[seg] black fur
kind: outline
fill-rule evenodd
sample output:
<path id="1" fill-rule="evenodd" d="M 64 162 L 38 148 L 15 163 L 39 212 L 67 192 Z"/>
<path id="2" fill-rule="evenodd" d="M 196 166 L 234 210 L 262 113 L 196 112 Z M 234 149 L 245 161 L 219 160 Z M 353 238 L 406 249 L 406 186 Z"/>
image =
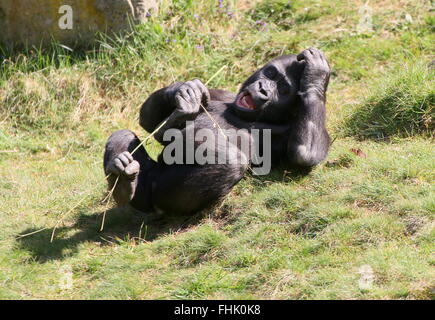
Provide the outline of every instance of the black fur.
<path id="1" fill-rule="evenodd" d="M 208 128 L 214 130 L 215 136 L 219 135 L 219 129 L 201 107 L 201 103 L 221 128 L 247 129 L 246 139 L 251 139 L 249 130 L 253 128 L 272 130 L 272 163 L 284 162 L 289 165 L 304 168 L 315 166 L 326 157 L 330 142 L 325 126 L 325 103 L 330 71 L 329 66 L 322 52 L 311 47 L 298 55 L 287 55 L 276 58 L 257 71 L 245 81 L 237 95 L 223 90 L 208 89 L 198 80 L 176 83 L 153 93 L 142 106 L 140 112 L 140 125 L 149 132 L 154 131 L 163 120 L 167 122 L 154 136 L 159 142 L 163 143 L 163 133 L 170 128 L 180 128 L 185 135 L 186 120 L 194 121 L 195 129 Z M 129 203 L 141 211 L 156 210 L 171 213 L 191 213 L 206 207 L 229 192 L 234 185 L 242 178 L 248 167 L 242 164 L 234 165 L 224 164 L 180 164 L 166 165 L 160 156 L 157 162 L 149 158 L 143 146 L 131 158 L 130 153 L 140 142 L 136 135 L 127 129 L 113 134 L 107 142 L 104 163 L 106 173 L 111 173 L 109 180 L 109 188 L 113 186 L 116 176 L 120 177 L 114 192 L 114 198 L 120 205 Z M 238 98 L 248 93 L 255 105 L 255 110 L 245 108 Z M 248 155 L 242 154 L 237 144 L 231 144 L 227 157 L 246 156 L 250 160 Z M 221 146 L 215 144 L 216 153 L 221 152 Z M 201 144 L 195 141 L 195 146 Z"/>

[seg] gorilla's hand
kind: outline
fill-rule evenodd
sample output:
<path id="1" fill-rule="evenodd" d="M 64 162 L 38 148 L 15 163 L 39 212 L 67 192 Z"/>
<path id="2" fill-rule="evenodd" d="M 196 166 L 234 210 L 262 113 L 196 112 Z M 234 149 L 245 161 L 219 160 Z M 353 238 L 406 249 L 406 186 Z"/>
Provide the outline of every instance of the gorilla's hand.
<path id="1" fill-rule="evenodd" d="M 305 92 L 311 89 L 319 90 L 322 95 L 324 95 L 326 91 L 329 80 L 330 74 L 330 68 L 325 56 L 321 51 L 315 48 L 310 48 L 301 52 L 297 57 L 298 61 L 305 60 L 305 65 L 300 84 L 300 91 Z"/>
<path id="2" fill-rule="evenodd" d="M 195 80 L 188 81 L 179 86 L 174 95 L 176 107 L 173 114 L 177 119 L 185 121 L 186 120 L 191 120 L 195 119 L 197 115 L 200 111 L 200 105 L 207 107 L 210 100 L 210 95 L 208 90 L 202 82 L 197 79 L 193 79 Z"/>
<path id="3" fill-rule="evenodd" d="M 140 168 L 139 162 L 133 159 L 132 155 L 127 151 L 126 151 L 119 154 L 110 161 L 107 168 L 107 171 L 114 174 L 118 176 L 121 175 L 129 179 L 134 180 L 137 176 L 139 172 Z"/>

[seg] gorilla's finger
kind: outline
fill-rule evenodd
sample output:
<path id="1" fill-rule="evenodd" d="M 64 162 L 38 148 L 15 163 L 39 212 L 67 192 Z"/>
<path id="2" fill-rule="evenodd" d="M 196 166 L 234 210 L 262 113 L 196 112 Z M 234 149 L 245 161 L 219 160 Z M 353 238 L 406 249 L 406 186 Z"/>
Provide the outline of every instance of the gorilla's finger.
<path id="1" fill-rule="evenodd" d="M 198 79 L 193 80 L 196 82 L 201 92 L 201 102 L 203 105 L 204 106 L 208 105 L 208 104 L 210 100 L 210 94 L 208 90 L 204 84 Z"/>
<path id="2" fill-rule="evenodd" d="M 199 83 L 198 79 L 195 79 L 191 81 L 191 87 L 194 91 L 197 98 L 198 96 L 198 100 L 200 99 L 202 94 L 201 95 L 201 90 L 200 81 Z"/>
<path id="3" fill-rule="evenodd" d="M 121 161 L 124 166 L 124 167 L 128 165 L 130 162 L 127 157 L 123 154 L 121 154 L 123 153 L 119 154 L 117 158 Z"/>
<path id="4" fill-rule="evenodd" d="M 195 94 L 192 88 L 189 86 L 186 90 L 187 93 L 189 98 L 194 99 L 195 99 Z"/>
<path id="5" fill-rule="evenodd" d="M 123 171 L 124 169 L 124 167 L 121 161 L 117 158 L 115 158 L 113 162 L 113 164 L 115 168 L 116 169 L 120 171 Z"/>
<path id="6" fill-rule="evenodd" d="M 319 49 L 319 53 L 322 60 L 324 62 L 329 66 L 329 64 L 325 54 L 321 51 Z"/>
<path id="7" fill-rule="evenodd" d="M 204 84 L 200 81 L 202 80 L 196 79 L 193 80 L 193 81 L 197 87 L 201 89 L 205 88 Z"/>
<path id="8" fill-rule="evenodd" d="M 193 105 L 198 103 L 198 100 L 194 91 L 190 86 L 187 90 L 187 92 L 189 96 L 190 101 L 190 105 L 189 107 L 193 108 Z"/>
<path id="9" fill-rule="evenodd" d="M 184 109 L 184 107 L 183 106 L 188 103 L 188 102 L 185 97 L 185 94 L 181 92 L 179 92 L 175 97 L 176 103 L 179 109 Z"/>
<path id="10" fill-rule="evenodd" d="M 199 87 L 199 81 L 198 79 L 194 79 L 190 81 L 190 82 L 193 88 L 194 87 L 196 88 Z"/>
<path id="11" fill-rule="evenodd" d="M 138 173 L 140 169 L 140 165 L 138 161 L 137 162 L 136 160 L 132 162 L 125 168 L 124 173 L 129 176 L 130 176 L 134 175 Z"/>
<path id="12" fill-rule="evenodd" d="M 315 48 L 313 48 L 315 52 L 315 56 L 322 62 L 329 67 L 329 64 L 324 53 L 320 50 Z"/>
<path id="13" fill-rule="evenodd" d="M 310 47 L 310 52 L 312 53 L 314 57 L 320 57 L 322 55 L 322 51 L 317 48 L 313 47 L 311 49 Z"/>
<path id="14" fill-rule="evenodd" d="M 194 79 L 196 80 L 195 82 L 198 86 L 202 93 L 204 93 L 208 94 L 208 90 L 204 84 L 198 79 Z"/>
<path id="15" fill-rule="evenodd" d="M 179 93 L 185 93 L 188 87 L 189 87 L 188 82 L 186 82 L 182 84 L 178 90 Z"/>
<path id="16" fill-rule="evenodd" d="M 316 55 L 318 53 L 318 49 L 314 48 L 316 47 L 311 47 L 307 50 L 313 55 Z"/>
<path id="17" fill-rule="evenodd" d="M 176 97 L 180 99 L 180 102 L 183 101 L 186 103 L 189 103 L 189 95 L 187 91 L 188 87 L 183 85 L 179 90 L 179 93 Z"/>
<path id="18" fill-rule="evenodd" d="M 194 82 L 192 82 L 192 89 L 194 92 L 197 104 L 198 103 L 202 102 L 201 101 L 202 95 L 201 90 L 198 85 Z"/>
<path id="19" fill-rule="evenodd" d="M 311 51 L 309 50 L 311 49 L 306 49 L 302 51 L 297 57 L 297 59 L 298 61 L 303 60 L 309 61 L 312 60 L 313 55 Z"/>
<path id="20" fill-rule="evenodd" d="M 130 162 L 132 162 L 134 160 L 133 157 L 130 152 L 126 151 L 122 153 L 127 157 Z"/>

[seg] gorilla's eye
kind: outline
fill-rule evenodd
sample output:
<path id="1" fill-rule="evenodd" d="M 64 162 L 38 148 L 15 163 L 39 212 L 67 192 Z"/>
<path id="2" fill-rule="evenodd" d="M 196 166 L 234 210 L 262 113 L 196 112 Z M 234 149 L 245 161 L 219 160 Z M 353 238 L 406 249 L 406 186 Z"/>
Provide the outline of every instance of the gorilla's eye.
<path id="1" fill-rule="evenodd" d="M 279 94 L 284 95 L 289 93 L 290 92 L 290 88 L 289 84 L 288 84 L 284 82 L 279 82 L 277 85 L 277 87 Z"/>
<path id="2" fill-rule="evenodd" d="M 274 79 L 276 76 L 278 72 L 276 68 L 274 66 L 270 66 L 268 67 L 264 70 L 264 74 L 266 77 L 270 79 Z"/>

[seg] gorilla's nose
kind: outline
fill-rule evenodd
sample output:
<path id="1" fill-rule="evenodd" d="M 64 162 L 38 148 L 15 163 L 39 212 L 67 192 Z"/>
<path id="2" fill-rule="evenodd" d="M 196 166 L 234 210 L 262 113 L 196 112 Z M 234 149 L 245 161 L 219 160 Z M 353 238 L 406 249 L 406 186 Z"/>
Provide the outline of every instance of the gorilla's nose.
<path id="1" fill-rule="evenodd" d="M 272 91 L 272 87 L 269 81 L 261 80 L 258 81 L 258 86 L 257 93 L 259 98 L 264 100 L 268 100 L 271 96 Z"/>

